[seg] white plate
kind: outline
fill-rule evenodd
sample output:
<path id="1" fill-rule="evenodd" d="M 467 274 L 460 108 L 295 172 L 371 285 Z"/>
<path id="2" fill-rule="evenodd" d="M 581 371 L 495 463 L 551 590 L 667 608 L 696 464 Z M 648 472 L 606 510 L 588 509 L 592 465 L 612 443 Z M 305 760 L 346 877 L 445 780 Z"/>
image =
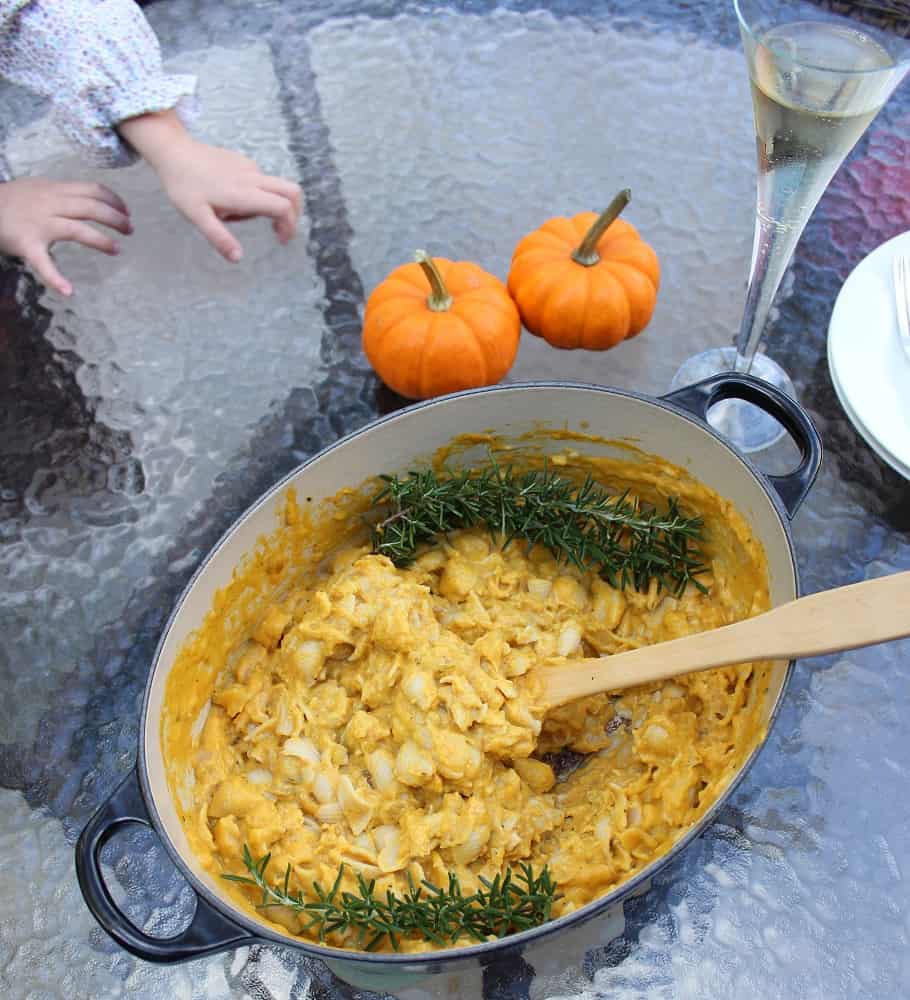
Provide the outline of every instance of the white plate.
<path id="1" fill-rule="evenodd" d="M 858 431 L 880 458 L 910 480 L 910 362 L 899 341 L 891 262 L 898 252 L 910 254 L 910 235 L 908 231 L 884 243 L 862 260 L 848 277 L 836 300 L 829 325 L 828 340 L 828 359 L 833 385 L 845 412 Z"/>

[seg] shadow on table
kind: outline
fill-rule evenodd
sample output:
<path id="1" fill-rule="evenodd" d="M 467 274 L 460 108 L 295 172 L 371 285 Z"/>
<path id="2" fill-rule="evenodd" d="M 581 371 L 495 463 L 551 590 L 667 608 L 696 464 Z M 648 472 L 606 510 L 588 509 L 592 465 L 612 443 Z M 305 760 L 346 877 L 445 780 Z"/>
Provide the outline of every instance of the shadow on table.
<path id="1" fill-rule="evenodd" d="M 69 508 L 111 507 L 111 495 L 118 491 L 118 469 L 130 478 L 130 491 L 142 491 L 144 475 L 134 456 L 130 434 L 110 428 L 96 420 L 94 401 L 84 395 L 75 375 L 82 361 L 74 352 L 56 348 L 46 336 L 53 320 L 51 312 L 39 304 L 40 285 L 14 261 L 0 259 L 0 397 L 4 401 L 0 418 L 0 519 L 6 526 L 6 541 L 36 508 L 45 511 L 65 500 Z"/>
<path id="2" fill-rule="evenodd" d="M 827 461 L 836 463 L 836 478 L 847 488 L 860 491 L 863 505 L 872 513 L 886 521 L 889 527 L 900 533 L 910 533 L 910 483 L 878 457 L 867 444 L 847 418 L 839 403 L 831 381 L 826 359 L 822 357 L 817 363 L 803 395 L 803 402 L 810 409 L 823 437 Z"/>

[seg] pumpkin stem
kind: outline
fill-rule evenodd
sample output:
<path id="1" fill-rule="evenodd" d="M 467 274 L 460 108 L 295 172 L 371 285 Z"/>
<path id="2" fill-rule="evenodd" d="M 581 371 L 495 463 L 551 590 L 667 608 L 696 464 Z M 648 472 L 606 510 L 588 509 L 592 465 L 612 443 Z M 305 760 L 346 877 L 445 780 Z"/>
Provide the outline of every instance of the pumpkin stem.
<path id="1" fill-rule="evenodd" d="M 430 310 L 437 312 L 446 311 L 451 307 L 453 300 L 446 287 L 441 274 L 432 258 L 423 250 L 417 250 L 414 255 L 414 259 L 421 267 L 430 285 L 431 293 L 427 299 L 427 304 Z"/>
<path id="2" fill-rule="evenodd" d="M 631 199 L 631 191 L 627 188 L 619 192 L 604 211 L 592 225 L 579 246 L 571 255 L 572 259 L 579 264 L 588 267 L 595 265 L 600 261 L 600 257 L 596 250 L 597 244 L 606 230 L 625 208 Z"/>

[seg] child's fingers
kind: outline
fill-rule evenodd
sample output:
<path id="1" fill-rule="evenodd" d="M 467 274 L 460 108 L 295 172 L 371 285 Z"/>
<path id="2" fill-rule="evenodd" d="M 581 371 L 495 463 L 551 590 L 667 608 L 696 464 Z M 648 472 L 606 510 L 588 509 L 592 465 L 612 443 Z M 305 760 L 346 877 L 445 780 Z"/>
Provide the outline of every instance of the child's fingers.
<path id="1" fill-rule="evenodd" d="M 272 227 L 279 241 L 283 244 L 287 243 L 294 237 L 297 227 L 297 217 L 290 218 L 284 216 L 279 219 L 273 221 Z"/>
<path id="2" fill-rule="evenodd" d="M 215 249 L 228 260 L 234 262 L 240 260 L 242 253 L 241 245 L 215 213 L 211 206 L 205 205 L 190 215 L 190 219 Z"/>
<path id="3" fill-rule="evenodd" d="M 270 176 L 264 176 L 260 179 L 259 186 L 264 190 L 285 197 L 291 202 L 296 216 L 300 216 L 302 209 L 302 192 L 299 185 L 283 178 Z"/>
<path id="4" fill-rule="evenodd" d="M 57 214 L 62 218 L 97 222 L 116 230 L 125 235 L 132 233 L 132 226 L 129 216 L 105 202 L 85 197 L 69 198 L 62 204 Z"/>
<path id="5" fill-rule="evenodd" d="M 226 202 L 220 206 L 225 212 L 233 216 L 242 216 L 246 217 L 263 216 L 277 220 L 284 216 L 292 216 L 294 207 L 286 197 L 256 188 L 234 192 Z"/>
<path id="6" fill-rule="evenodd" d="M 72 241 L 110 255 L 115 255 L 119 253 L 120 249 L 119 245 L 111 236 L 96 229 L 87 223 L 73 220 L 55 220 L 55 224 L 50 228 L 51 242 L 62 241 Z"/>
<path id="7" fill-rule="evenodd" d="M 99 183 L 87 183 L 75 182 L 67 186 L 67 194 L 75 197 L 88 198 L 106 203 L 124 215 L 129 217 L 129 210 L 122 198 L 109 188 Z"/>
<path id="8" fill-rule="evenodd" d="M 259 191 L 247 194 L 249 206 L 256 206 L 255 214 L 273 218 L 273 229 L 281 243 L 287 243 L 295 234 L 299 218 L 299 204 L 290 197 L 261 189 Z"/>
<path id="9" fill-rule="evenodd" d="M 60 273 L 50 256 L 47 247 L 42 244 L 37 244 L 28 248 L 23 254 L 27 261 L 46 285 L 64 296 L 69 296 L 72 292 L 72 286 Z"/>

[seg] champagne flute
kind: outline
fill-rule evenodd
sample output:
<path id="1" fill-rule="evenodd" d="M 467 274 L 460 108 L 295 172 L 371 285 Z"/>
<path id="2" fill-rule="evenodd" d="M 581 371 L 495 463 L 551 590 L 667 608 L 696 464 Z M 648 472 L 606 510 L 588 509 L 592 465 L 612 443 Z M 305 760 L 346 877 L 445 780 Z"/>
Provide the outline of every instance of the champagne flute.
<path id="1" fill-rule="evenodd" d="M 910 67 L 910 0 L 734 0 L 751 81 L 758 165 L 756 216 L 752 257 L 744 313 L 735 346 L 708 350 L 688 359 L 673 377 L 672 388 L 680 388 L 722 371 L 748 372 L 769 382 L 795 397 L 793 382 L 780 365 L 758 349 L 776 293 L 802 231 L 831 178 Z M 749 453 L 770 446 L 784 434 L 782 426 L 754 406 L 730 399 L 715 406 L 709 415 L 710 423 L 741 450 Z"/>

